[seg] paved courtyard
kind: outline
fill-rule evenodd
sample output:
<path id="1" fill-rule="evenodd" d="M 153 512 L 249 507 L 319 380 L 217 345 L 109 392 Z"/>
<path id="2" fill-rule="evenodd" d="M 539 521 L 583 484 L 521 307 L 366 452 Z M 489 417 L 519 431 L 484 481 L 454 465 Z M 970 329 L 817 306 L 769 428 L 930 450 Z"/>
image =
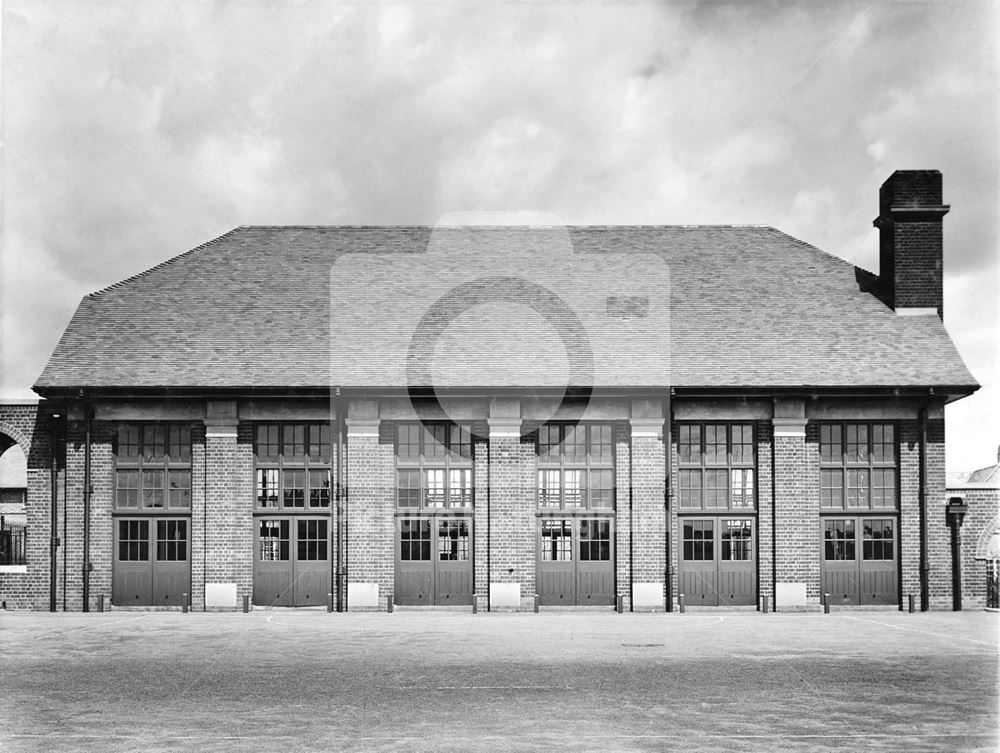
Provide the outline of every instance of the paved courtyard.
<path id="1" fill-rule="evenodd" d="M 998 615 L 983 612 L 907 614 L 891 611 L 845 611 L 832 614 L 761 615 L 753 612 L 619 615 L 611 613 L 474 614 L 447 612 L 330 615 L 323 611 L 264 610 L 245 615 L 116 611 L 104 614 L 0 613 L 0 750 L 9 751 L 404 751 L 504 751 L 791 750 L 994 751 L 998 749 Z"/>

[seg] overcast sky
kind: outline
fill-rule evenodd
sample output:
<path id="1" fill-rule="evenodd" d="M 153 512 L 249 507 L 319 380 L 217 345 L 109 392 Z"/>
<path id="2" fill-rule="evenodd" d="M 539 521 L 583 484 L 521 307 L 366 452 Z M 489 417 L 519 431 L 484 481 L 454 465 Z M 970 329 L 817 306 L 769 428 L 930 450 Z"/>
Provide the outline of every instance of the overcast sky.
<path id="1" fill-rule="evenodd" d="M 4 2 L 2 47 L 3 161 L 2 396 L 26 397 L 81 297 L 244 224 L 431 224 L 455 210 L 537 210 L 554 212 L 568 223 L 767 224 L 870 270 L 878 269 L 877 188 L 895 169 L 933 168 L 943 171 L 945 196 L 945 322 L 982 390 L 948 409 L 948 464 L 951 471 L 993 463 L 1000 442 L 998 205 L 998 17 L 991 3 L 877 2 L 783 3 L 509 3 L 337 4 L 330 2 Z"/>

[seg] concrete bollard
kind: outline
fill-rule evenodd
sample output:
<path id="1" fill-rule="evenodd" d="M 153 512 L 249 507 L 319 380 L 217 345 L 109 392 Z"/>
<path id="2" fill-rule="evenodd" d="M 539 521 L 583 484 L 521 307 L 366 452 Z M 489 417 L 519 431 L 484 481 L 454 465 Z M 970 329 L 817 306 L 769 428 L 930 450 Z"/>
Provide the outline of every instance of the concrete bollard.
<path id="1" fill-rule="evenodd" d="M 535 614 L 539 613 L 540 601 L 539 596 L 536 592 L 534 595 L 533 610 Z"/>
<path id="2" fill-rule="evenodd" d="M 242 609 L 243 613 L 249 613 L 250 609 L 249 608 L 249 603 L 250 599 L 249 595 L 243 595 Z"/>
<path id="3" fill-rule="evenodd" d="M 619 614 L 623 614 L 624 610 L 623 605 L 623 596 L 619 594 L 616 598 L 616 610 Z"/>
<path id="4" fill-rule="evenodd" d="M 102 592 L 98 597 L 98 610 L 97 608 L 98 613 L 104 613 L 105 596 Z"/>
<path id="5" fill-rule="evenodd" d="M 762 604 L 762 614 L 767 614 L 769 610 L 769 596 L 765 594 L 762 598 L 763 603 Z"/>
<path id="6" fill-rule="evenodd" d="M 387 613 L 392 614 L 394 610 L 393 596 L 391 594 L 387 596 Z"/>
<path id="7" fill-rule="evenodd" d="M 823 596 L 823 608 L 824 614 L 830 614 L 829 594 L 825 593 Z"/>
<path id="8" fill-rule="evenodd" d="M 682 593 L 678 595 L 678 600 L 679 612 L 684 615 L 685 612 L 685 603 L 684 594 Z"/>
<path id="9" fill-rule="evenodd" d="M 327 612 L 331 614 L 334 610 L 334 601 L 332 593 L 328 593 L 327 606 Z"/>
<path id="10" fill-rule="evenodd" d="M 915 596 L 912 594 L 908 594 L 908 610 L 911 615 L 915 612 Z"/>
<path id="11" fill-rule="evenodd" d="M 182 613 L 187 614 L 189 611 L 189 606 L 188 593 L 184 593 L 182 596 Z"/>
<path id="12" fill-rule="evenodd" d="M 472 601 L 472 613 L 477 615 L 478 611 L 478 598 L 476 594 L 473 594 Z"/>

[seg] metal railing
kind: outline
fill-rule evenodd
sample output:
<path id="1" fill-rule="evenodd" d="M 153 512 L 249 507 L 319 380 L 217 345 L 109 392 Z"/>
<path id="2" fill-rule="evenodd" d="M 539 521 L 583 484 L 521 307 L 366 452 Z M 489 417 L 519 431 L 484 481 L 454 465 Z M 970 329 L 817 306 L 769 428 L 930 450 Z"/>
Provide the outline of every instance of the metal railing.
<path id="1" fill-rule="evenodd" d="M 0 565 L 26 565 L 27 525 L 6 522 L 3 516 L 0 516 Z"/>
<path id="2" fill-rule="evenodd" d="M 1000 608 L 1000 568 L 997 561 L 993 561 L 987 572 L 987 592 L 986 607 L 996 609 Z"/>

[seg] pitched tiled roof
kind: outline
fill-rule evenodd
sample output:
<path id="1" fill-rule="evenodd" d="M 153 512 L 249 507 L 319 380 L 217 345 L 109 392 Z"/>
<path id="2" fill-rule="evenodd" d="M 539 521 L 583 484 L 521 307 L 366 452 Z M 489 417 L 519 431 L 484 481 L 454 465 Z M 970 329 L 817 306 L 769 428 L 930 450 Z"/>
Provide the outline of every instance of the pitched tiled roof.
<path id="1" fill-rule="evenodd" d="M 898 316 L 859 285 L 870 274 L 772 228 L 715 226 L 680 227 L 590 226 L 564 229 L 519 227 L 241 227 L 141 274 L 84 298 L 34 388 L 41 392 L 80 387 L 395 387 L 424 384 L 490 387 L 584 383 L 612 387 L 660 386 L 735 387 L 975 387 L 975 383 L 937 316 Z"/>

